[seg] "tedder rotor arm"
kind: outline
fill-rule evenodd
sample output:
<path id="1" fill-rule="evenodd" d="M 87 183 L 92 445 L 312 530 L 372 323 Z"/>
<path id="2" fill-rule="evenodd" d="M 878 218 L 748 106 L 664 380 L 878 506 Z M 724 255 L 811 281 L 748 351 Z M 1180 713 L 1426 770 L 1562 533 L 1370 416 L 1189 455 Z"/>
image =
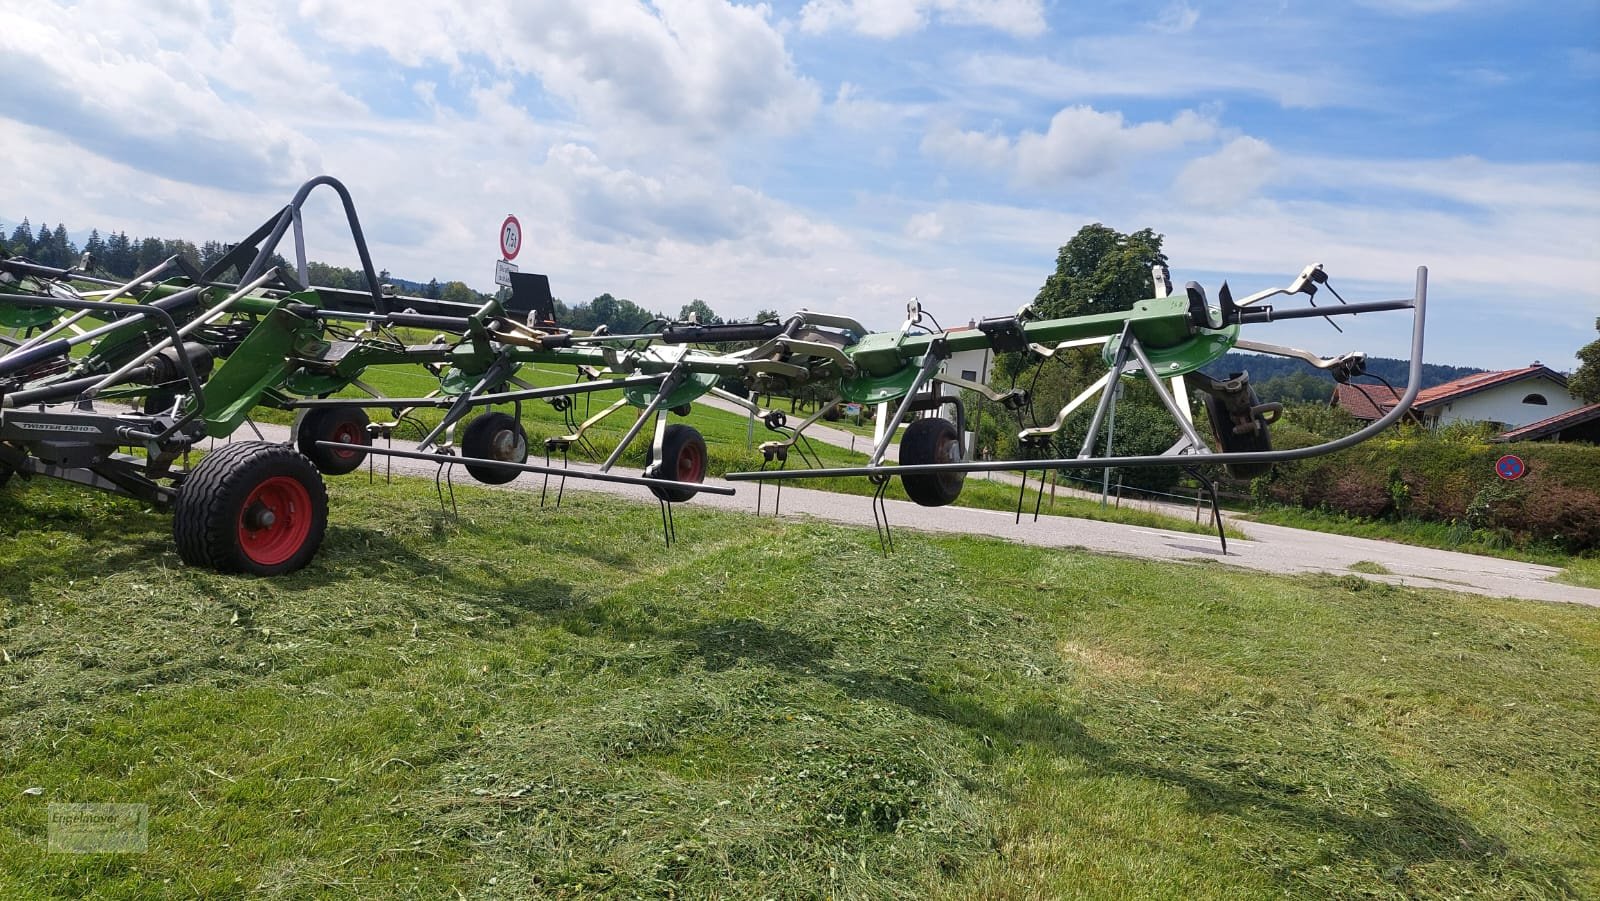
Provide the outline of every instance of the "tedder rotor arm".
<path id="1" fill-rule="evenodd" d="M 1421 387 L 1426 306 L 1427 268 L 1417 268 L 1414 296 L 1409 298 L 1324 308 L 1276 310 L 1269 306 L 1237 307 L 1225 300 L 1221 314 L 1226 325 L 1385 311 L 1412 310 L 1413 318 L 1408 385 L 1398 402 L 1382 417 L 1351 435 L 1305 448 L 1276 450 L 1203 453 L 1201 444 L 1192 455 L 1156 455 L 958 462 L 886 466 L 875 462 L 865 466 L 803 470 L 736 472 L 725 475 L 729 481 L 783 480 L 847 476 L 912 475 L 1037 470 L 1100 469 L 1128 467 L 1171 466 L 1187 458 L 1199 463 L 1235 465 L 1266 464 L 1324 455 L 1351 447 L 1375 436 L 1407 414 Z M 1075 328 L 1104 328 L 1106 314 L 1102 314 Z M 1045 324 L 1054 335 L 1070 332 L 1072 328 L 1062 324 Z M 1126 327 L 1136 333 L 1136 318 L 1127 316 Z"/>

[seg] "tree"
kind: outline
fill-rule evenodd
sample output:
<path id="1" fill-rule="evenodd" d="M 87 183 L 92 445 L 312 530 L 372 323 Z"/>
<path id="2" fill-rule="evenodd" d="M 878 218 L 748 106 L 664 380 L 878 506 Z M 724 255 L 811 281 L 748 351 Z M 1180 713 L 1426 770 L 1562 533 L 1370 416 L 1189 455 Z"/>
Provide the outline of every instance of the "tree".
<path id="1" fill-rule="evenodd" d="M 165 244 L 161 239 L 153 237 L 145 237 L 138 242 L 135 265 L 139 271 L 147 271 L 158 265 L 166 259 L 168 255 Z"/>
<path id="2" fill-rule="evenodd" d="M 1044 318 L 1059 318 L 1067 316 L 1128 310 L 1138 301 L 1153 296 L 1152 266 L 1168 262 L 1161 250 L 1163 236 L 1148 228 L 1125 235 L 1098 222 L 1084 227 L 1066 244 L 1059 249 L 1056 270 L 1045 282 L 1034 302 L 1034 311 Z"/>
<path id="3" fill-rule="evenodd" d="M 104 268 L 107 272 L 124 277 L 132 277 L 137 263 L 136 254 L 131 241 L 125 232 L 120 231 L 107 237 L 106 241 L 107 247 Z"/>
<path id="4" fill-rule="evenodd" d="M 693 319 L 703 325 L 719 324 L 725 321 L 719 316 L 702 299 L 694 299 L 679 310 L 678 321 L 689 321 Z"/>
<path id="5" fill-rule="evenodd" d="M 22 256 L 28 255 L 31 251 L 33 240 L 33 235 L 29 220 L 25 217 L 12 233 L 8 245 L 12 253 Z"/>
<path id="6" fill-rule="evenodd" d="M 1568 388 L 1575 395 L 1587 403 L 1600 402 L 1600 338 L 1579 349 L 1576 355 L 1581 363 L 1579 368 L 1569 379 Z M 1600 332 L 1600 317 L 1596 318 L 1596 329 Z"/>
<path id="7" fill-rule="evenodd" d="M 91 229 L 90 235 L 83 248 L 84 252 L 91 256 L 93 266 L 97 268 L 103 268 L 106 255 L 106 244 L 97 229 Z"/>
<path id="8" fill-rule="evenodd" d="M 444 284 L 441 294 L 441 300 L 466 304 L 476 304 L 481 302 L 477 293 L 464 283 L 458 280 L 453 280 Z"/>

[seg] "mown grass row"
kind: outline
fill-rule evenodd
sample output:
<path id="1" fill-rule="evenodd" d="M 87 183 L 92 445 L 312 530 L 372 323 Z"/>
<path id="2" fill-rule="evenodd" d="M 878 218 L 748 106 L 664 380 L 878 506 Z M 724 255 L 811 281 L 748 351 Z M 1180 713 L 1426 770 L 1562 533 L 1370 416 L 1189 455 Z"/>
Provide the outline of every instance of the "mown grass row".
<path id="1" fill-rule="evenodd" d="M 582 493 L 548 510 L 520 496 L 462 488 L 462 520 L 440 519 L 428 483 L 371 486 L 336 481 L 328 544 L 306 571 L 269 581 L 229 577 L 178 566 L 164 517 L 127 502 L 45 483 L 0 490 L 0 889 L 3 897 L 1150 897 L 1579 897 L 1600 892 L 1600 613 L 1590 609 L 1401 589 L 1348 577 L 1276 578 L 1212 566 L 1150 563 L 977 539 L 906 534 L 887 562 L 862 530 L 772 521 L 685 506 L 672 550 L 660 543 L 653 508 Z M 62 856 L 44 851 L 46 804 L 73 800 L 150 804 L 149 854 Z"/>

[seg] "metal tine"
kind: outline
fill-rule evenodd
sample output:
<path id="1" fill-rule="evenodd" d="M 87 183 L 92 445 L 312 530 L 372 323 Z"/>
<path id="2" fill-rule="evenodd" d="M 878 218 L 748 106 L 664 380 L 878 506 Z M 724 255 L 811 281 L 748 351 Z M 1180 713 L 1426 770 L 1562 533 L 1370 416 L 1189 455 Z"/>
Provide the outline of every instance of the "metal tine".
<path id="1" fill-rule="evenodd" d="M 1227 555 L 1227 540 L 1222 517 L 1220 512 L 1218 492 L 1215 482 L 1196 467 L 1186 467 L 1184 471 L 1199 482 L 1208 495 L 1211 502 L 1212 512 L 1223 554 Z"/>
<path id="2" fill-rule="evenodd" d="M 543 484 L 541 488 L 540 503 L 539 505 L 541 509 L 545 506 L 546 496 L 549 480 L 549 472 L 544 474 Z M 545 462 L 547 467 L 551 465 L 551 454 L 549 445 L 546 445 L 546 453 Z"/>
<path id="3" fill-rule="evenodd" d="M 446 464 L 440 463 L 435 477 L 436 491 L 441 504 L 441 514 L 446 513 L 445 508 L 443 484 L 444 472 L 448 467 Z"/>
<path id="4" fill-rule="evenodd" d="M 558 493 L 555 506 L 558 511 L 561 506 L 564 494 L 564 488 L 566 479 L 564 474 L 558 482 Z M 569 466 L 569 457 L 568 448 L 563 447 L 563 471 Z"/>
<path id="5" fill-rule="evenodd" d="M 447 467 L 444 476 L 445 484 L 449 491 L 452 519 L 459 521 L 459 513 L 453 483 L 453 477 L 454 467 Z"/>
<path id="6" fill-rule="evenodd" d="M 658 502 L 661 508 L 663 532 L 665 543 L 669 548 L 676 541 L 675 526 L 675 521 L 672 508 L 674 504 L 663 498 L 658 498 Z"/>
<path id="7" fill-rule="evenodd" d="M 885 477 L 876 482 L 876 488 L 872 503 L 875 526 L 877 526 L 881 552 L 887 557 L 893 550 L 892 530 L 888 519 L 885 495 L 889 484 L 889 479 Z"/>
<path id="8" fill-rule="evenodd" d="M 1029 475 L 1029 470 L 1025 469 L 1021 471 L 1022 478 L 1014 520 L 1014 524 L 1020 524 L 1020 516 L 1025 497 Z"/>
<path id="9" fill-rule="evenodd" d="M 1037 523 L 1039 519 L 1041 507 L 1044 495 L 1048 473 L 1046 470 L 1041 470 L 1041 473 L 1034 511 L 1033 512 L 1033 522 Z"/>

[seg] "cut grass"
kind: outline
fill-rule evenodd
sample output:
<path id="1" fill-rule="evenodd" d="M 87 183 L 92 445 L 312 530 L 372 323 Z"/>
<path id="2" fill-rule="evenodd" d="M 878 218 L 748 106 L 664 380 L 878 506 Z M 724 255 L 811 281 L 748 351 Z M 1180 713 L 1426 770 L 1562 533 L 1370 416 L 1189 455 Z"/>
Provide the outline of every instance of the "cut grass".
<path id="1" fill-rule="evenodd" d="M 329 541 L 306 571 L 262 581 L 179 567 L 169 544 L 169 520 L 129 502 L 40 482 L 0 492 L 0 896 L 635 897 L 1580 897 L 1600 889 L 1600 611 L 1376 585 L 1353 576 L 1284 578 L 907 532 L 888 561 L 863 530 L 680 508 L 677 546 L 663 548 L 652 508 L 585 493 L 540 510 L 527 497 L 461 487 L 462 520 L 441 520 L 428 482 L 375 486 L 335 480 Z M 45 804 L 75 800 L 150 804 L 150 854 L 58 856 L 44 851 Z"/>
<path id="2" fill-rule="evenodd" d="M 1583 587 L 1600 589 L 1600 555 L 1573 558 L 1563 572 L 1555 577 L 1555 581 L 1559 581 Z"/>

